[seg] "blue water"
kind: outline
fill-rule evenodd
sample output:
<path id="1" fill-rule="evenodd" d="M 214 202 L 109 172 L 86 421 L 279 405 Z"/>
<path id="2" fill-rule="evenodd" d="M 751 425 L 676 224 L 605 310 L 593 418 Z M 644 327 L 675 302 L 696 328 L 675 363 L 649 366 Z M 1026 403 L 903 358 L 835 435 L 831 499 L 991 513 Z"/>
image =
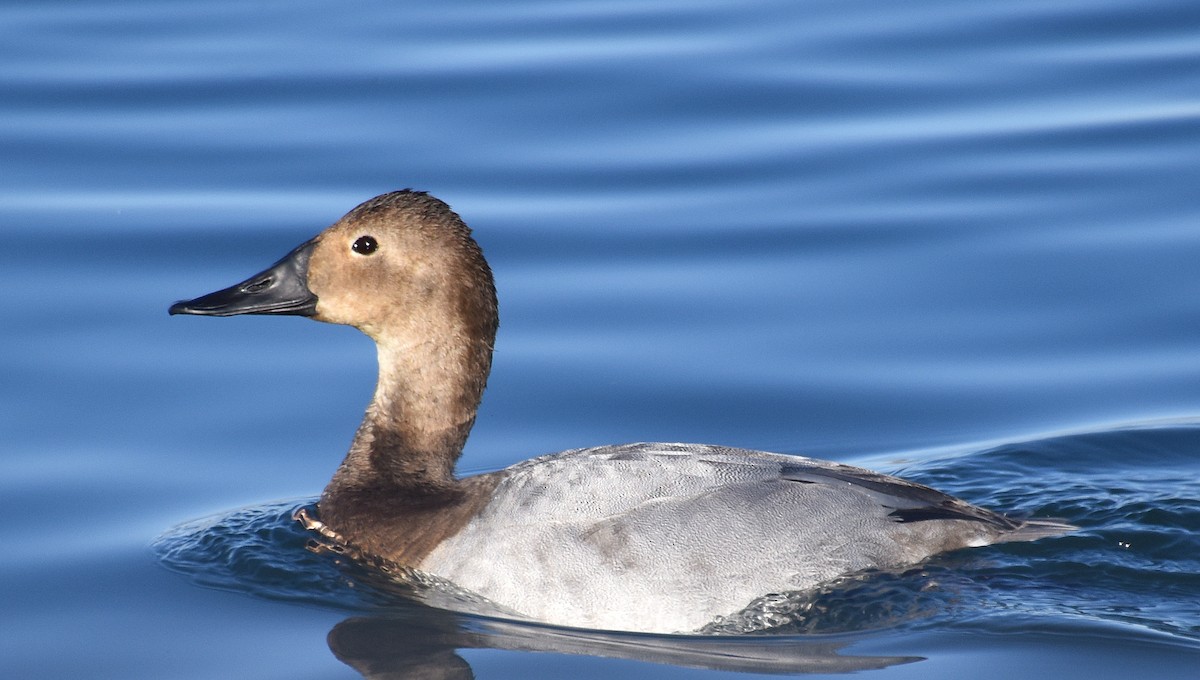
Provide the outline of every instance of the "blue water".
<path id="1" fill-rule="evenodd" d="M 6 677 L 340 678 L 474 673 L 478 677 L 700 677 L 859 670 L 869 678 L 953 677 L 1192 678 L 1200 661 L 1200 111 L 1200 4 L 1181 1 L 504 2 L 500 3 L 134 2 L 0 3 L 0 495 L 6 514 L 0 533 L 0 664 Z M 703 638 L 586 633 L 431 609 L 333 555 L 312 553 L 287 515 L 316 496 L 341 458 L 373 388 L 371 342 L 352 330 L 293 318 L 169 319 L 166 306 L 256 272 L 369 196 L 409 185 L 446 199 L 474 228 L 496 274 L 503 314 L 493 376 L 461 469 L 476 473 L 563 448 L 641 440 L 699 441 L 819 456 L 897 472 L 999 510 L 1064 517 L 1082 530 L 1064 538 L 954 553 L 901 573 L 849 580 L 777 605 L 778 625 L 750 635 Z"/>

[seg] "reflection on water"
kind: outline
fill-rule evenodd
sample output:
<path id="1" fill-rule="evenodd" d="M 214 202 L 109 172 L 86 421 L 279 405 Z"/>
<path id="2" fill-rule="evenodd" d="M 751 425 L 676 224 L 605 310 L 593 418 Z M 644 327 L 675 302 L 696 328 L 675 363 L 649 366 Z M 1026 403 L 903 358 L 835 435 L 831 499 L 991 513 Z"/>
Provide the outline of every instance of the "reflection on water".
<path id="1" fill-rule="evenodd" d="M 313 604 L 353 614 L 330 633 L 329 644 L 338 657 L 370 677 L 412 677 L 470 672 L 455 650 L 473 648 L 560 652 L 751 672 L 835 672 L 876 668 L 917 660 L 917 655 L 862 657 L 840 653 L 850 642 L 897 631 L 925 630 L 987 620 L 986 629 L 998 629 L 1054 616 L 1153 629 L 1193 646 L 1200 642 L 1200 617 L 1194 609 L 1194 595 L 1200 591 L 1200 496 L 1180 493 L 1185 480 L 1200 475 L 1193 452 L 1200 443 L 1200 425 L 1178 424 L 1077 433 L 977 450 L 893 456 L 889 468 L 973 501 L 1014 509 L 1018 514 L 1054 514 L 1081 527 L 1078 533 L 1034 543 L 1006 544 L 945 554 L 907 570 L 849 575 L 809 591 L 764 596 L 740 612 L 712 623 L 702 636 L 632 634 L 568 629 L 510 618 L 468 593 L 433 582 L 405 583 L 339 555 L 313 548 L 312 536 L 291 516 L 304 501 L 255 506 L 180 525 L 158 539 L 156 549 L 164 565 L 204 585 L 276 599 Z"/>
<path id="2" fill-rule="evenodd" d="M 333 654 L 368 678 L 472 678 L 471 668 L 455 650 L 488 649 L 555 653 L 627 659 L 689 667 L 752 673 L 788 674 L 797 673 L 840 673 L 879 668 L 921 660 L 917 657 L 851 656 L 839 651 L 854 639 L 816 636 L 806 640 L 793 637 L 713 637 L 628 634 L 570 629 L 499 620 L 467 619 L 446 611 L 426 609 L 407 615 L 350 618 L 336 625 L 327 638 Z"/>
<path id="3" fill-rule="evenodd" d="M 859 599 L 847 598 L 842 607 L 817 604 L 837 588 L 797 595 L 794 609 L 820 615 L 810 619 L 798 615 L 776 619 L 776 624 L 819 619 L 827 630 L 842 629 L 841 635 L 658 635 L 572 629 L 501 617 L 476 598 L 433 582 L 403 582 L 320 548 L 293 518 L 296 502 L 250 507 L 180 525 L 158 539 L 155 547 L 164 564 L 203 585 L 361 613 L 337 624 L 327 638 L 334 655 L 370 678 L 473 678 L 469 665 L 455 650 L 489 649 L 587 655 L 720 670 L 762 673 L 832 673 L 878 668 L 920 660 L 912 656 L 857 656 L 840 653 L 858 637 L 843 632 L 882 623 L 867 621 Z M 866 587 L 876 597 L 895 589 Z M 905 597 L 893 597 L 887 606 L 900 608 Z M 921 615 L 914 608 L 906 615 Z"/>

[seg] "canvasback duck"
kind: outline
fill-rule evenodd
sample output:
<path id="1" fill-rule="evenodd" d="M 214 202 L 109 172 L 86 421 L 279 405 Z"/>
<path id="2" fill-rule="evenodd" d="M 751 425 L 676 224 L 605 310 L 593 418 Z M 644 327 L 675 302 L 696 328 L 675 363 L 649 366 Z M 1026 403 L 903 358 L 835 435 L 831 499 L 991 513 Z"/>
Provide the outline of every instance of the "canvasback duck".
<path id="1" fill-rule="evenodd" d="M 262 272 L 232 287 L 170 306 L 171 315 L 288 314 L 355 326 L 377 344 L 379 377 L 375 393 L 347 455 L 324 490 L 311 523 L 355 553 L 447 580 L 515 613 L 549 623 L 597 629 L 661 632 L 692 632 L 766 594 L 803 590 L 857 570 L 901 568 L 948 550 L 1057 535 L 1074 528 L 1052 520 L 1015 520 L 912 482 L 847 465 L 794 456 L 707 445 L 641 443 L 581 449 L 535 458 L 496 472 L 461 478 L 453 472 L 474 421 L 490 370 L 498 313 L 492 273 L 468 227 L 445 203 L 425 193 L 405 190 L 372 198 Z"/>

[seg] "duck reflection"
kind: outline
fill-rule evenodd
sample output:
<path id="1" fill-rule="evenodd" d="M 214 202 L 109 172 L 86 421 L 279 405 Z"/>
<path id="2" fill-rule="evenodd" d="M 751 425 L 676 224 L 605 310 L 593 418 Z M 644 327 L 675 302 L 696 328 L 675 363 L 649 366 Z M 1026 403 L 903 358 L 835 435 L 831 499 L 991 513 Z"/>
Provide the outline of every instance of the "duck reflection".
<path id="1" fill-rule="evenodd" d="M 581 655 L 626 659 L 704 669 L 766 674 L 839 673 L 882 668 L 923 659 L 919 657 L 887 656 L 846 656 L 838 652 L 853 640 L 843 636 L 820 636 L 818 640 L 800 640 L 793 636 L 702 636 L 660 635 L 591 631 L 468 616 L 424 607 L 384 617 L 352 617 L 333 627 L 327 639 L 334 656 L 371 680 L 430 679 L 463 679 L 475 677 L 472 667 L 456 652 L 463 649 L 489 649 Z"/>
<path id="2" fill-rule="evenodd" d="M 163 565 L 209 587 L 327 608 L 339 603 L 363 613 L 338 623 L 326 637 L 333 655 L 368 678 L 472 678 L 474 672 L 458 650 L 481 649 L 554 653 L 623 659 L 696 668 L 766 674 L 834 673 L 876 669 L 923 659 L 915 656 L 852 656 L 839 653 L 846 646 L 865 637 L 861 631 L 885 630 L 944 609 L 947 593 L 963 594 L 953 583 L 954 566 L 849 577 L 818 590 L 764 603 L 764 608 L 782 615 L 773 622 L 772 634 L 743 633 L 735 617 L 706 631 L 709 635 L 675 635 L 612 632 L 560 627 L 515 618 L 488 602 L 447 586 L 421 587 L 347 557 L 334 547 L 315 539 L 294 518 L 313 506 L 286 501 L 244 508 L 176 526 L 157 539 L 154 547 Z"/>

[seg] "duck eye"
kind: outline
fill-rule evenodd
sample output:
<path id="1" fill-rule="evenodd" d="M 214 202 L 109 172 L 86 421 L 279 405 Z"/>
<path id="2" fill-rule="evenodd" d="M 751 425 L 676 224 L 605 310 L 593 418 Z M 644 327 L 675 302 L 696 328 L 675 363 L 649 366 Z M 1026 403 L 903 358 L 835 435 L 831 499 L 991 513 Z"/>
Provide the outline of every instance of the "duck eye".
<path id="1" fill-rule="evenodd" d="M 375 252 L 378 247 L 378 243 L 374 237 L 367 235 L 358 238 L 352 245 L 352 250 L 361 255 L 369 255 Z"/>

